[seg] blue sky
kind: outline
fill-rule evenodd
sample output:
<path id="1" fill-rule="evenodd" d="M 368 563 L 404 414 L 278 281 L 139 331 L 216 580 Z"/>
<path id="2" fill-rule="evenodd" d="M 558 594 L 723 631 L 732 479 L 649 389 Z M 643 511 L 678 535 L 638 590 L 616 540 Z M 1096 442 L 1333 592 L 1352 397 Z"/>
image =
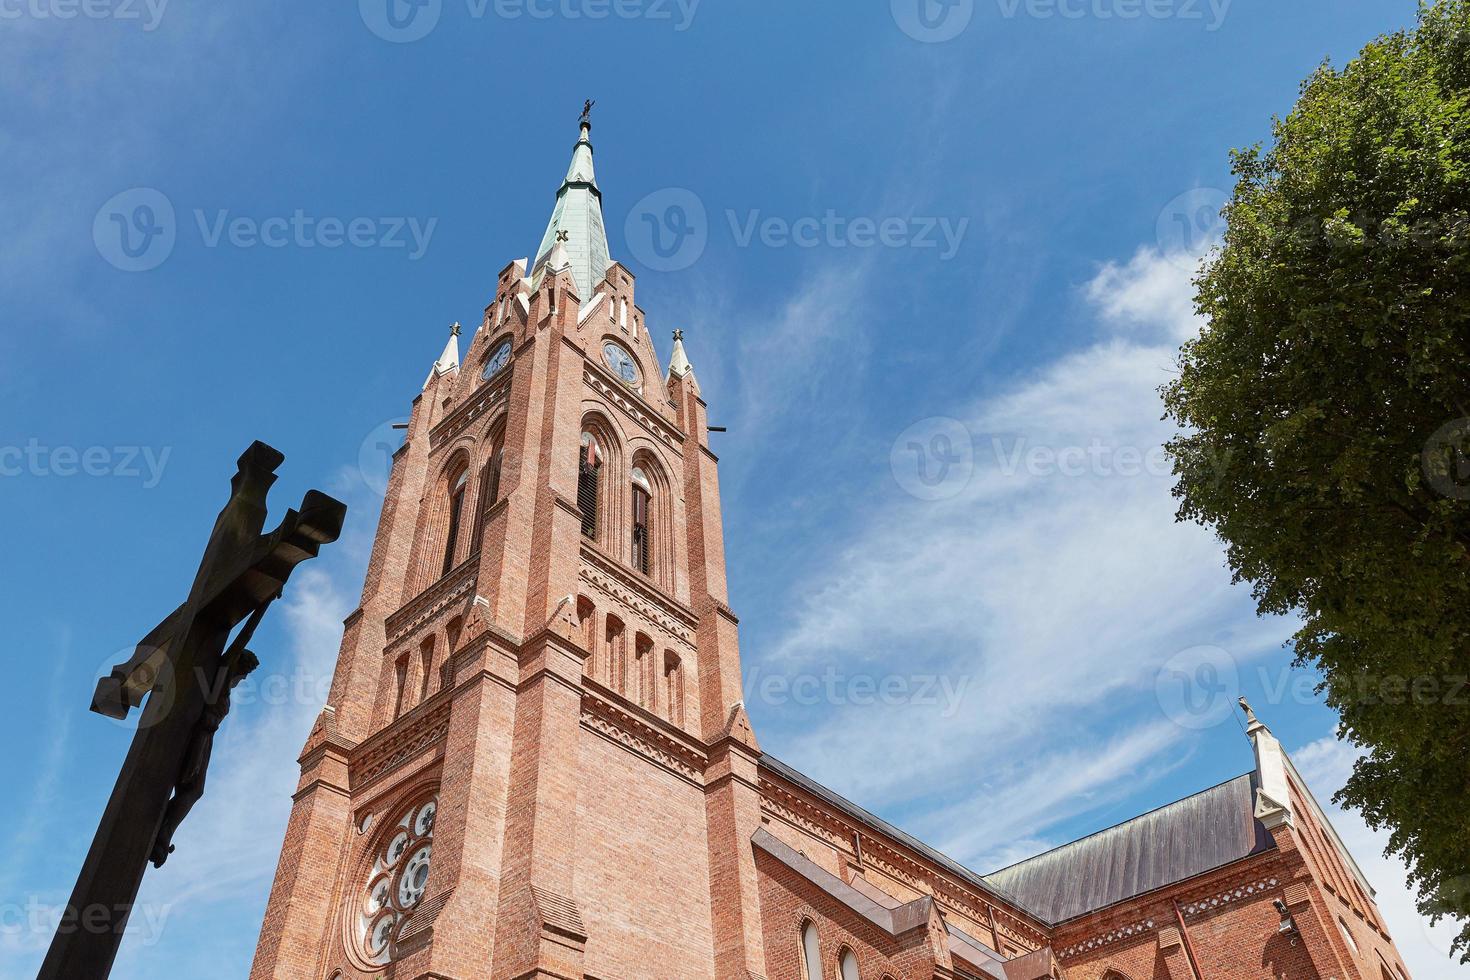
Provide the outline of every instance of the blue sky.
<path id="1" fill-rule="evenodd" d="M 1228 149 L 1261 140 L 1316 63 L 1348 59 L 1368 37 L 1412 22 L 1408 0 L 963 0 L 919 9 L 913 0 L 805 3 L 644 0 L 432 0 L 389 21 L 385 0 L 332 4 L 0 1 L 0 146 L 12 177 L 1 197 L 0 482 L 10 698 L 5 716 L 14 802 L 0 818 L 0 976 L 33 974 L 127 745 L 128 730 L 85 711 L 94 678 L 182 597 L 237 453 L 257 437 L 286 452 L 275 513 L 316 485 L 352 506 L 345 539 L 302 573 L 253 645 L 267 663 L 225 726 L 208 794 L 179 836 L 179 855 L 149 879 L 117 975 L 245 976 L 295 782 L 295 757 L 329 679 L 341 623 L 357 597 L 391 436 L 455 320 L 476 324 L 500 267 L 536 248 L 587 97 L 598 99 L 593 135 L 613 255 L 639 274 L 638 297 L 662 352 L 681 327 L 719 434 L 732 599 L 741 619 L 750 709 L 765 748 L 985 871 L 1248 770 L 1250 750 L 1228 706 L 1238 686 L 1283 739 L 1325 804 L 1354 757 L 1282 647 L 1292 623 L 1258 620 L 1206 531 L 1173 523 L 1156 390 L 1191 329 L 1189 275 L 1228 183 Z M 1380 836 L 1344 814 L 1336 822 L 1367 872 L 1417 977 L 1466 975 L 1445 958 L 1448 931 L 1420 925 Z"/>

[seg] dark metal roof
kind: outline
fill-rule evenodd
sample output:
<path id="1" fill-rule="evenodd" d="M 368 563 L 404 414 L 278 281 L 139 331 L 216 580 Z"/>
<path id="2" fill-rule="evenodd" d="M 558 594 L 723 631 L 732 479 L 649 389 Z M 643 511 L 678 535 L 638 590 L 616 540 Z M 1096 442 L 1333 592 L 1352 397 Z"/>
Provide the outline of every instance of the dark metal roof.
<path id="1" fill-rule="evenodd" d="M 856 820 L 903 844 L 973 887 L 993 895 L 998 899 L 1043 922 L 1047 921 L 1030 906 L 1015 896 L 1002 884 L 995 883 L 967 868 L 921 841 L 855 804 L 766 753 L 760 757 L 760 766 L 829 804 Z"/>
<path id="2" fill-rule="evenodd" d="M 1264 827 L 1254 817 L 1255 774 L 1249 773 L 983 877 L 985 881 L 1054 924 L 1203 873 L 1274 846 Z"/>

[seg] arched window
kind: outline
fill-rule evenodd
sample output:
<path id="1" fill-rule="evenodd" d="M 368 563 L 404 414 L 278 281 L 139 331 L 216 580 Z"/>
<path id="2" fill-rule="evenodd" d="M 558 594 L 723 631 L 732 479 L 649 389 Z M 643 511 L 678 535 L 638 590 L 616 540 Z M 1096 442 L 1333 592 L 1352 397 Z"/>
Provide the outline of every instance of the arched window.
<path id="1" fill-rule="evenodd" d="M 584 536 L 595 539 L 597 535 L 597 516 L 599 489 L 599 476 L 602 458 L 597 439 L 589 432 L 584 431 L 580 441 L 577 495 L 578 506 L 581 513 L 582 532 Z"/>
<path id="2" fill-rule="evenodd" d="M 801 940 L 803 956 L 804 980 L 822 980 L 821 957 L 819 939 L 815 925 L 808 921 L 803 924 L 801 932 Z"/>
<path id="3" fill-rule="evenodd" d="M 653 640 L 645 634 L 640 632 L 635 635 L 635 669 L 637 677 L 637 696 L 639 704 L 652 710 L 657 710 L 654 701 L 655 693 L 653 655 Z"/>
<path id="4" fill-rule="evenodd" d="M 1354 954 L 1359 953 L 1358 945 L 1349 928 L 1345 920 L 1339 915 L 1337 921 L 1344 938 Z"/>
<path id="5" fill-rule="evenodd" d="M 839 958 L 841 980 L 860 980 L 857 958 L 851 949 L 844 949 Z"/>
<path id="6" fill-rule="evenodd" d="M 457 550 L 457 545 L 462 519 L 468 480 L 468 468 L 461 470 L 452 482 L 449 499 L 448 529 L 441 576 L 447 574 L 454 568 Z"/>
<path id="7" fill-rule="evenodd" d="M 619 693 L 624 693 L 626 688 L 625 637 L 624 625 L 616 616 L 608 615 L 606 622 L 606 647 L 608 664 L 608 686 Z"/>
<path id="8" fill-rule="evenodd" d="M 401 715 L 405 705 L 405 691 L 408 681 L 409 655 L 405 653 L 398 657 L 395 663 L 395 677 L 396 689 L 394 715 L 395 719 Z"/>
<path id="9" fill-rule="evenodd" d="M 631 471 L 632 491 L 632 556 L 634 567 L 645 574 L 649 574 L 652 569 L 652 550 L 650 536 L 650 517 L 653 489 L 647 475 L 641 467 L 635 466 Z"/>
<path id="10" fill-rule="evenodd" d="M 479 498 L 477 505 L 477 516 L 472 537 L 472 551 L 476 553 L 480 550 L 486 515 L 499 500 L 501 476 L 504 458 L 504 432 L 503 427 L 492 436 L 491 450 L 481 469 L 478 486 Z"/>
<path id="11" fill-rule="evenodd" d="M 420 702 L 427 699 L 430 691 L 435 644 L 434 636 L 429 636 L 422 643 L 420 653 L 420 685 L 419 698 Z"/>
<path id="12" fill-rule="evenodd" d="M 668 718 L 674 725 L 684 725 L 684 685 L 681 659 L 672 651 L 666 650 L 664 654 L 664 666 L 663 670 L 665 691 L 664 700 L 668 710 Z"/>
<path id="13" fill-rule="evenodd" d="M 595 605 L 587 596 L 583 595 L 577 598 L 577 609 L 578 621 L 582 631 L 582 640 L 589 656 L 585 673 L 595 678 L 601 674 L 601 659 L 598 652 Z"/>

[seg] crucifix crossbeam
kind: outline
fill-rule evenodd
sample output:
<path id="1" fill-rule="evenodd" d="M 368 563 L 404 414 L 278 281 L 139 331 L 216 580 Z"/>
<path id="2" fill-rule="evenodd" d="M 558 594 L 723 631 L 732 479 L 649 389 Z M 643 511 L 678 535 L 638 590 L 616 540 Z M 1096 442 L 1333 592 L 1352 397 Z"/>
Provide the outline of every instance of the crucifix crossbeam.
<path id="1" fill-rule="evenodd" d="M 267 608 L 281 593 L 294 568 L 340 536 L 346 506 L 314 489 L 271 532 L 264 532 L 267 494 L 284 455 L 257 441 L 240 457 L 229 500 L 217 518 L 187 599 L 140 640 L 132 657 L 97 683 L 91 709 L 112 718 L 125 718 L 133 708 L 144 705 L 139 727 L 37 980 L 100 980 L 108 975 L 148 861 L 160 867 L 173 850 L 172 834 L 202 794 L 214 736 L 229 708 L 230 691 L 259 664 L 247 647 Z M 229 635 L 244 623 L 232 643 Z"/>

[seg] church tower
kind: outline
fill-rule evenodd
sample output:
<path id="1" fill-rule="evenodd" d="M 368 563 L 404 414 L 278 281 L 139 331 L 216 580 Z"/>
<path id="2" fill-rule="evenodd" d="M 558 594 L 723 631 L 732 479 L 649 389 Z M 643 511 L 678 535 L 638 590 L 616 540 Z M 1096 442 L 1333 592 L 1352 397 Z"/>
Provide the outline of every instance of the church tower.
<path id="1" fill-rule="evenodd" d="M 705 403 L 678 332 L 669 369 L 662 373 L 629 270 L 609 256 L 586 112 L 536 258 L 512 262 L 500 272 L 482 321 L 461 357 L 457 326 L 414 402 L 403 446 L 396 452 L 359 607 L 347 620 L 330 695 L 300 757 L 301 775 L 251 974 L 252 978 L 726 978 L 765 976 L 753 837 L 760 828 L 759 749 L 743 710 L 736 619 L 727 602 L 717 462 L 709 446 Z"/>

